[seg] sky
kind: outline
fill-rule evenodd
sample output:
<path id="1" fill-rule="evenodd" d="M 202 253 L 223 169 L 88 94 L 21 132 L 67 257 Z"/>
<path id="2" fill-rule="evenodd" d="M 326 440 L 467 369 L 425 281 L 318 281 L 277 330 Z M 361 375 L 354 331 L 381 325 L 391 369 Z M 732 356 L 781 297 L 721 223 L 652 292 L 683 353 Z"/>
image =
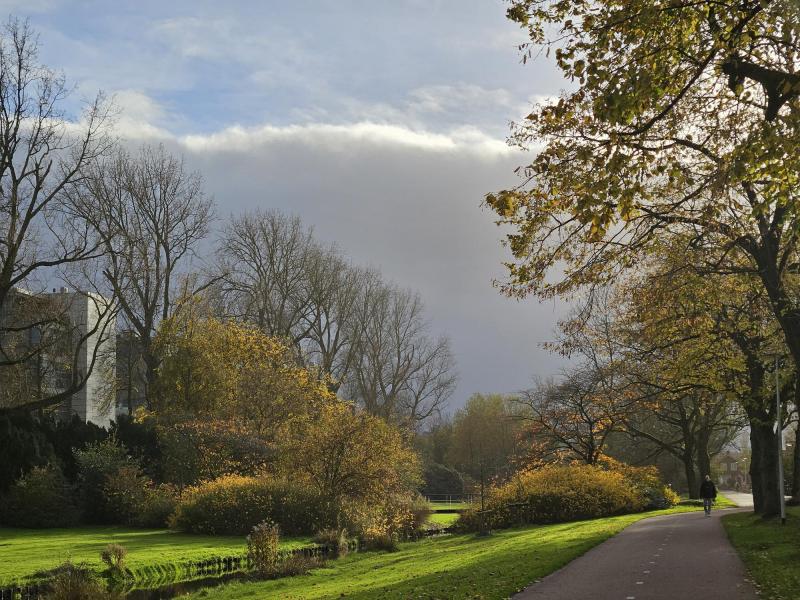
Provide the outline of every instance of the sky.
<path id="1" fill-rule="evenodd" d="M 200 0 L 122 1 L 0 0 L 0 14 L 27 18 L 39 35 L 42 62 L 63 72 L 75 87 L 71 110 L 101 90 L 113 97 L 118 110 L 116 129 L 128 144 L 164 143 L 202 173 L 208 193 L 214 197 L 220 219 L 254 208 L 275 208 L 301 217 L 323 242 L 335 242 L 356 263 L 380 268 L 387 280 L 418 291 L 425 302 L 433 334 L 450 336 L 461 379 L 450 406 L 457 408 L 473 393 L 512 393 L 530 385 L 533 377 L 556 375 L 564 361 L 541 348 L 567 307 L 561 302 L 505 299 L 491 283 L 504 277 L 502 261 L 509 258 L 490 212 L 480 204 L 485 193 L 516 184 L 514 169 L 531 158 L 506 143 L 510 122 L 523 119 L 534 103 L 556 95 L 564 84 L 551 64 L 541 61 L 522 65 L 518 45 L 526 40 L 524 32 L 505 18 L 505 4 L 499 0 L 384 0 L 204 1 Z"/>

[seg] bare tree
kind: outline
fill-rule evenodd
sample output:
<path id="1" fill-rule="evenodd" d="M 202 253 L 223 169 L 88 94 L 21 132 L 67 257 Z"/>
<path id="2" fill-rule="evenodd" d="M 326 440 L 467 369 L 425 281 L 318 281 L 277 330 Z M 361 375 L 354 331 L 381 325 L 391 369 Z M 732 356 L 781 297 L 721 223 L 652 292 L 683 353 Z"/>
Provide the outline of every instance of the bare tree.
<path id="1" fill-rule="evenodd" d="M 69 193 L 82 185 L 90 169 L 114 144 L 108 133 L 109 107 L 101 93 L 88 104 L 78 121 L 70 121 L 62 108 L 70 93 L 64 77 L 39 62 L 37 37 L 26 22 L 11 19 L 0 29 L 0 378 L 6 391 L 16 386 L 20 394 L 5 400 L 5 404 L 35 408 L 54 406 L 83 388 L 89 375 L 84 369 L 73 368 L 69 377 L 62 377 L 58 389 L 46 390 L 41 384 L 47 357 L 57 357 L 67 365 L 76 364 L 92 336 L 104 335 L 113 311 L 114 301 L 88 294 L 89 302 L 98 301 L 97 311 L 102 317 L 97 323 L 98 328 L 76 335 L 69 320 L 66 307 L 41 293 L 46 285 L 59 280 L 62 269 L 88 261 L 103 254 L 103 240 L 88 222 L 76 216 Z M 31 373 L 32 369 L 39 374 L 34 378 L 36 393 L 32 393 L 17 376 Z"/>
<path id="2" fill-rule="evenodd" d="M 257 211 L 234 219 L 225 230 L 218 253 L 219 284 L 215 289 L 220 312 L 227 316 L 248 321 L 268 334 L 284 338 L 294 347 L 300 364 L 318 367 L 321 374 L 331 376 L 331 389 L 360 402 L 369 412 L 391 420 L 415 423 L 439 411 L 455 387 L 454 365 L 447 338 L 430 339 L 419 296 L 385 284 L 377 271 L 354 267 L 335 246 L 324 246 L 314 239 L 312 229 L 303 226 L 298 217 L 289 217 L 276 211 Z"/>
<path id="3" fill-rule="evenodd" d="M 224 231 L 218 254 L 218 268 L 221 275 L 221 297 L 224 311 L 230 316 L 252 323 L 267 334 L 284 338 L 296 347 L 308 336 L 311 306 L 308 277 L 312 263 L 319 264 L 321 250 L 313 239 L 312 231 L 304 227 L 299 218 L 286 216 L 276 211 L 256 211 L 233 219 Z"/>
<path id="4" fill-rule="evenodd" d="M 313 239 L 313 229 L 304 227 L 298 217 L 289 217 L 276 211 L 256 211 L 235 219 L 225 230 L 218 253 L 218 272 L 222 275 L 217 290 L 219 310 L 224 315 L 250 322 L 266 333 L 286 339 L 296 351 L 298 361 L 306 366 L 317 366 L 321 374 L 330 375 L 332 391 L 337 391 L 353 366 L 371 292 L 381 280 L 376 272 L 357 268 L 351 265 L 334 246 L 324 247 Z"/>
<path id="5" fill-rule="evenodd" d="M 331 376 L 331 391 L 337 392 L 348 377 L 358 357 L 359 343 L 364 331 L 364 320 L 362 316 L 366 313 L 371 290 L 381 278 L 377 272 L 354 267 L 336 253 L 329 252 L 320 254 L 309 272 L 308 289 L 311 301 L 307 316 L 308 326 L 303 355 L 323 372 Z"/>
<path id="6" fill-rule="evenodd" d="M 357 361 L 347 387 L 349 397 L 361 403 L 367 411 L 388 420 L 414 425 L 440 410 L 452 394 L 456 380 L 454 365 L 447 338 L 432 340 L 428 333 L 429 327 L 423 316 L 423 304 L 418 294 L 391 286 L 383 285 L 376 288 L 365 303 L 369 311 L 365 316 L 364 329 L 358 344 Z"/>
<path id="7" fill-rule="evenodd" d="M 613 397 L 606 396 L 602 379 L 599 373 L 587 365 L 583 365 L 566 372 L 562 380 L 558 382 L 542 382 L 523 392 L 515 402 L 523 406 L 525 410 L 517 412 L 517 417 L 529 423 L 534 440 L 544 442 L 543 446 L 555 456 L 564 452 L 588 464 L 594 464 L 602 457 L 608 436 L 621 426 L 623 415 L 620 403 Z"/>
<path id="8" fill-rule="evenodd" d="M 141 358 L 145 366 L 146 398 L 150 404 L 150 388 L 155 380 L 159 359 L 153 347 L 155 333 L 160 322 L 174 314 L 184 300 L 205 288 L 208 283 L 197 283 L 191 269 L 198 245 L 207 235 L 214 217 L 212 201 L 204 193 L 200 174 L 186 171 L 183 161 L 167 153 L 163 146 L 151 147 L 145 146 L 135 155 L 120 149 L 111 159 L 96 167 L 88 184 L 88 194 L 82 195 L 82 214 L 102 234 L 107 258 L 104 275 L 109 286 L 119 298 L 122 315 L 127 326 L 134 331 L 141 346 Z"/>

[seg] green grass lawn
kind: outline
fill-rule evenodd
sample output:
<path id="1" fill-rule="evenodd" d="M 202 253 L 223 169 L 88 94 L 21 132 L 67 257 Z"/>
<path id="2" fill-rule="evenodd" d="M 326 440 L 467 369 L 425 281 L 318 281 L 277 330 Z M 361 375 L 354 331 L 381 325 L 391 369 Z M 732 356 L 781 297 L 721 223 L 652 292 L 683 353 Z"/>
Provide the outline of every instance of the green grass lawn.
<path id="1" fill-rule="evenodd" d="M 620 531 L 629 524 L 650 516 L 699 510 L 695 507 L 679 506 L 668 510 L 562 524 L 535 526 L 496 532 L 489 537 L 479 538 L 473 535 L 454 535 L 401 544 L 398 552 L 366 552 L 350 555 L 311 572 L 307 575 L 254 583 L 237 582 L 197 592 L 189 598 L 211 598 L 224 600 L 273 598 L 292 599 L 330 599 L 342 597 L 361 600 L 415 598 L 460 598 L 505 599 L 531 582 L 552 572 Z"/>
<path id="2" fill-rule="evenodd" d="M 41 530 L 0 528 L 0 584 L 28 579 L 38 571 L 50 569 L 67 560 L 75 562 L 87 562 L 99 571 L 104 568 L 99 557 L 100 551 L 109 543 L 121 544 L 128 550 L 127 565 L 137 578 L 151 578 L 165 568 L 170 569 L 181 563 L 221 556 L 230 556 L 242 554 L 246 551 L 244 538 L 240 536 L 208 536 L 178 533 L 165 530 L 148 530 L 117 527 L 80 527 L 67 529 L 47 529 Z M 309 544 L 309 538 L 288 538 L 282 544 L 286 549 Z"/>
<path id="3" fill-rule="evenodd" d="M 448 527 L 455 523 L 455 521 L 461 516 L 457 513 L 434 513 L 429 517 L 427 522 L 436 525 L 440 527 Z"/>
<path id="4" fill-rule="evenodd" d="M 779 519 L 765 520 L 748 512 L 724 516 L 723 523 L 731 541 L 746 565 L 753 579 L 760 589 L 761 597 L 770 600 L 786 600 L 797 597 L 800 592 L 800 516 L 800 507 L 787 507 L 787 525 L 781 525 Z"/>

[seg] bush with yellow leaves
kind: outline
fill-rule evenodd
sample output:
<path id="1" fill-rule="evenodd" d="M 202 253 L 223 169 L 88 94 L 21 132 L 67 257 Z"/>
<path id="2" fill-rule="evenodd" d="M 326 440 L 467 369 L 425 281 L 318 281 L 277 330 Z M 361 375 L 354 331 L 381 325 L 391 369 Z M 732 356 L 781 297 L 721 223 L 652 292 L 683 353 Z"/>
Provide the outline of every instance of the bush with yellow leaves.
<path id="1" fill-rule="evenodd" d="M 331 510 L 328 502 L 311 488 L 303 484 L 280 481 L 267 477 L 251 477 L 236 475 L 226 475 L 215 480 L 203 483 L 185 490 L 170 520 L 171 527 L 184 531 L 207 534 L 217 534 L 244 535 L 250 532 L 254 526 L 264 521 L 270 521 L 280 525 L 281 530 L 290 535 L 303 534 L 312 534 L 335 523 L 335 515 Z"/>
<path id="2" fill-rule="evenodd" d="M 674 494 L 659 481 L 655 470 L 632 467 L 607 460 L 605 464 L 591 465 L 582 464 L 562 465 L 549 465 L 539 469 L 522 471 L 507 482 L 491 488 L 484 512 L 473 510 L 464 512 L 456 525 L 466 530 L 479 530 L 485 528 L 501 528 L 530 523 L 552 523 L 595 518 L 637 512 L 656 507 L 652 504 L 654 493 L 658 490 L 663 504 L 675 503 Z"/>

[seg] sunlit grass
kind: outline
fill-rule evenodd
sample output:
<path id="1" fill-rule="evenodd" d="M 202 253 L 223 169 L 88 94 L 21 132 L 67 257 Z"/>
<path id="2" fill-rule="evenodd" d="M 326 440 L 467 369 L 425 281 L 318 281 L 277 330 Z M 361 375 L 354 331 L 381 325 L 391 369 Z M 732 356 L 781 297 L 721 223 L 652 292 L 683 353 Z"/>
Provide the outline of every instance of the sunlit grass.
<path id="1" fill-rule="evenodd" d="M 173 565 L 177 563 L 207 559 L 213 557 L 242 555 L 247 551 L 244 536 L 209 536 L 179 533 L 166 530 L 135 529 L 120 527 L 81 527 L 65 529 L 22 529 L 0 528 L 0 583 L 8 583 L 29 578 L 37 572 L 54 568 L 65 561 L 84 562 L 100 571 L 104 568 L 99 557 L 100 551 L 109 543 L 122 544 L 128 551 L 126 565 L 134 572 L 146 572 L 163 565 Z M 283 541 L 284 547 L 289 548 L 310 544 L 310 539 L 292 538 Z"/>
<path id="2" fill-rule="evenodd" d="M 401 544 L 398 552 L 371 552 L 352 554 L 313 571 L 307 575 L 254 583 L 233 583 L 195 593 L 191 598 L 218 598 L 222 600 L 275 598 L 288 599 L 330 599 L 342 597 L 359 599 L 458 598 L 505 599 L 535 580 L 559 568 L 620 531 L 633 522 L 655 515 L 694 511 L 696 507 L 679 506 L 674 509 L 561 524 L 534 526 L 496 532 L 490 536 L 454 535 Z"/>
<path id="3" fill-rule="evenodd" d="M 800 593 L 800 520 L 800 507 L 788 507 L 787 512 L 787 522 L 782 526 L 779 519 L 764 519 L 751 513 L 738 513 L 723 517 L 723 523 L 730 539 L 747 567 L 754 581 L 760 589 L 761 597 L 767 600 L 788 600 L 797 598 Z"/>

